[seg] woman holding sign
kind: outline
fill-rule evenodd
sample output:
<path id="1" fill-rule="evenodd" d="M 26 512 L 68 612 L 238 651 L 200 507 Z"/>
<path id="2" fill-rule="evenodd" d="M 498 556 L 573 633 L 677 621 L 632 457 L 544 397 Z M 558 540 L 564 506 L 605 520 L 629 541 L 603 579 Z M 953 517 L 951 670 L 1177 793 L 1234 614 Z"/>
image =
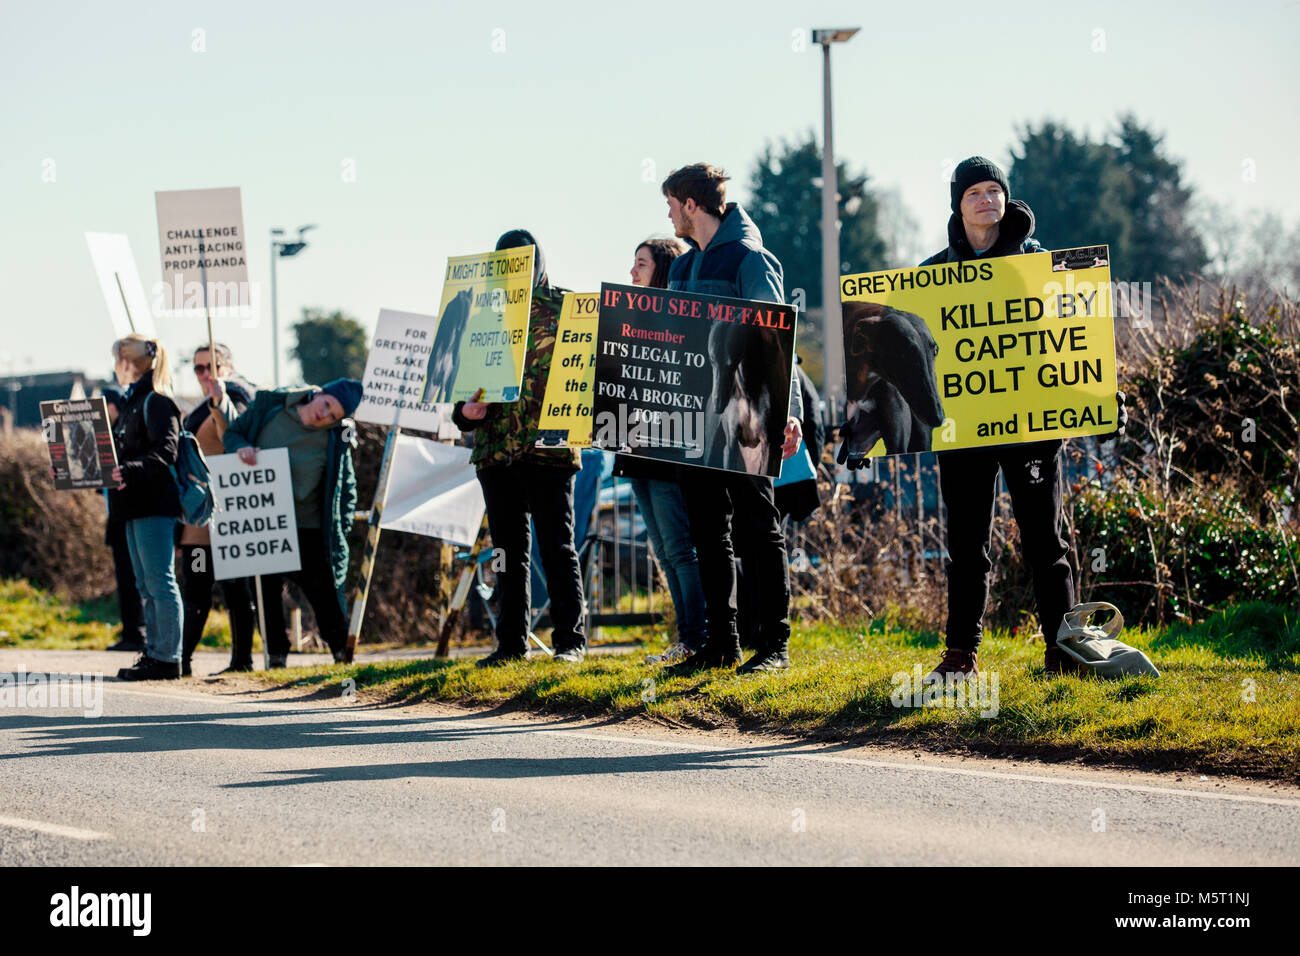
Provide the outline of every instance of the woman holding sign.
<path id="1" fill-rule="evenodd" d="M 119 380 L 130 383 L 127 400 L 112 428 L 120 464 L 112 472 L 118 487 L 109 491 L 111 513 L 125 522 L 128 550 L 145 611 L 145 651 L 132 667 L 119 670 L 118 677 L 124 680 L 176 679 L 180 676 L 183 606 L 174 568 L 174 531 L 181 512 L 178 492 L 171 468 L 176 463 L 181 422 L 180 410 L 172 399 L 172 380 L 165 351 L 159 342 L 136 332 L 116 341 L 112 348 Z"/>
<path id="2" fill-rule="evenodd" d="M 214 357 L 205 343 L 194 351 L 193 373 L 206 397 L 184 420 L 185 429 L 194 435 L 205 457 L 224 453 L 222 437 L 229 423 L 247 409 L 257 391 L 255 386 L 235 376 L 232 353 L 226 345 L 216 343 Z M 209 526 L 182 524 L 180 540 L 185 617 L 181 676 L 190 676 L 192 656 L 200 641 L 211 609 L 215 582 Z M 230 665 L 221 673 L 253 671 L 252 642 L 256 612 L 250 581 L 246 578 L 232 578 L 219 583 L 229 614 L 232 640 Z"/>
<path id="3" fill-rule="evenodd" d="M 649 656 L 646 663 L 673 664 L 690 657 L 704 646 L 707 636 L 705 628 L 705 603 L 696 551 L 691 536 L 685 502 L 677 478 L 677 466 L 646 459 L 616 454 L 613 473 L 629 480 L 648 533 L 654 554 L 665 575 L 674 607 L 679 638 L 661 654 Z M 636 248 L 631 273 L 632 285 L 666 289 L 669 268 L 673 260 L 687 250 L 677 239 L 647 239 Z"/>

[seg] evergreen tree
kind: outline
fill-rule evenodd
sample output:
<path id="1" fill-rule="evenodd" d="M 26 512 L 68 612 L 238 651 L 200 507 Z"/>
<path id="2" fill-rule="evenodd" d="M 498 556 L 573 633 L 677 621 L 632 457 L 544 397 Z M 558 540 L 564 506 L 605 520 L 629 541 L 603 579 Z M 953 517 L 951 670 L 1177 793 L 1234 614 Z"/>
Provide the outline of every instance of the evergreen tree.
<path id="1" fill-rule="evenodd" d="M 337 378 L 362 379 L 368 351 L 367 336 L 365 330 L 358 321 L 338 310 L 327 314 L 322 309 L 304 308 L 302 320 L 291 326 L 297 341 L 290 353 L 300 365 L 304 383 L 320 385 Z"/>

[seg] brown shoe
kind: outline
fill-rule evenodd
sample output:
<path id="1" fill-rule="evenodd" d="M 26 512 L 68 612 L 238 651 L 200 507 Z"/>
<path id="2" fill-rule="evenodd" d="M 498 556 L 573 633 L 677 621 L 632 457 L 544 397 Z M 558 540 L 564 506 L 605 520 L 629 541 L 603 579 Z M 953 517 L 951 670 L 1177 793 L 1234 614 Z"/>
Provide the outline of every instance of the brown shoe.
<path id="1" fill-rule="evenodd" d="M 941 683 L 946 682 L 950 673 L 957 679 L 978 676 L 977 651 L 966 651 L 959 649 L 949 648 L 944 651 L 943 657 L 934 670 L 923 679 L 923 683 L 937 682 Z"/>
<path id="2" fill-rule="evenodd" d="M 1084 677 L 1090 673 L 1087 668 L 1057 646 L 1050 645 L 1045 649 L 1044 660 L 1044 668 L 1047 674 L 1052 675 L 1071 674 Z"/>

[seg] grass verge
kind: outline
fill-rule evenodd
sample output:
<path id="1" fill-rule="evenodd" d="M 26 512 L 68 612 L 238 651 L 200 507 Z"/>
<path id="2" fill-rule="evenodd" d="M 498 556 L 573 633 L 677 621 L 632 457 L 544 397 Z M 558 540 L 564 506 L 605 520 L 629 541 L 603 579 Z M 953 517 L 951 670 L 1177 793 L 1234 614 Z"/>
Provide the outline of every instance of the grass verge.
<path id="1" fill-rule="evenodd" d="M 907 633 L 878 620 L 864 628 L 822 624 L 797 629 L 790 646 L 794 667 L 783 673 L 746 677 L 719 671 L 672 679 L 642 663 L 642 654 L 590 656 L 580 667 L 558 665 L 544 658 L 493 670 L 475 670 L 472 661 L 409 660 L 258 673 L 257 678 L 280 686 L 325 687 L 351 676 L 368 699 L 389 702 L 435 700 L 475 706 L 508 706 L 537 712 L 646 717 L 666 723 L 704 728 L 731 727 L 823 739 L 869 741 L 951 750 L 1300 780 L 1300 624 L 1295 613 L 1267 605 L 1242 605 L 1200 624 L 1157 630 L 1127 629 L 1124 640 L 1149 652 L 1163 676 L 1112 681 L 1046 675 L 1042 668 L 1042 643 L 996 632 L 985 639 L 980 658 L 990 696 L 973 706 L 946 706 L 941 702 L 899 706 L 899 675 L 925 673 L 937 660 L 942 642 L 936 633 Z"/>
<path id="2" fill-rule="evenodd" d="M 67 650 L 102 650 L 120 638 L 120 617 L 116 596 L 111 595 L 75 604 L 69 603 L 20 579 L 0 580 L 0 647 L 18 647 Z M 214 609 L 209 615 L 201 647 L 230 647 L 229 619 L 225 611 Z"/>

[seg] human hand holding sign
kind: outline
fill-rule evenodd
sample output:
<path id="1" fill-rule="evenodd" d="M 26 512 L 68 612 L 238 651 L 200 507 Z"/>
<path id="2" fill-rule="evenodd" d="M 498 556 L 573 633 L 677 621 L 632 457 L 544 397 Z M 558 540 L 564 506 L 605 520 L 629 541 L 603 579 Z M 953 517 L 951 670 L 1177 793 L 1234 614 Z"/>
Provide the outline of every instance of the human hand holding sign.
<path id="1" fill-rule="evenodd" d="M 246 446 L 238 449 L 237 454 L 241 462 L 247 465 L 252 466 L 256 465 L 256 457 L 258 449 L 251 446 Z"/>
<path id="2" fill-rule="evenodd" d="M 116 488 L 118 491 L 125 489 L 126 486 L 121 471 L 120 465 L 115 465 L 111 473 L 111 479 L 117 483 Z"/>
<path id="3" fill-rule="evenodd" d="M 782 448 L 782 460 L 788 459 L 797 452 L 802 439 L 800 420 L 792 415 L 788 419 L 785 429 L 785 436 Z"/>
<path id="4" fill-rule="evenodd" d="M 461 409 L 461 413 L 466 419 L 473 420 L 481 420 L 486 416 L 488 407 L 487 403 L 480 401 L 484 393 L 484 389 L 479 387 L 476 391 L 472 399 L 464 403 Z"/>
<path id="5" fill-rule="evenodd" d="M 225 392 L 225 388 L 222 382 L 214 375 L 208 379 L 208 393 L 212 407 L 220 407 L 224 398 Z"/>

